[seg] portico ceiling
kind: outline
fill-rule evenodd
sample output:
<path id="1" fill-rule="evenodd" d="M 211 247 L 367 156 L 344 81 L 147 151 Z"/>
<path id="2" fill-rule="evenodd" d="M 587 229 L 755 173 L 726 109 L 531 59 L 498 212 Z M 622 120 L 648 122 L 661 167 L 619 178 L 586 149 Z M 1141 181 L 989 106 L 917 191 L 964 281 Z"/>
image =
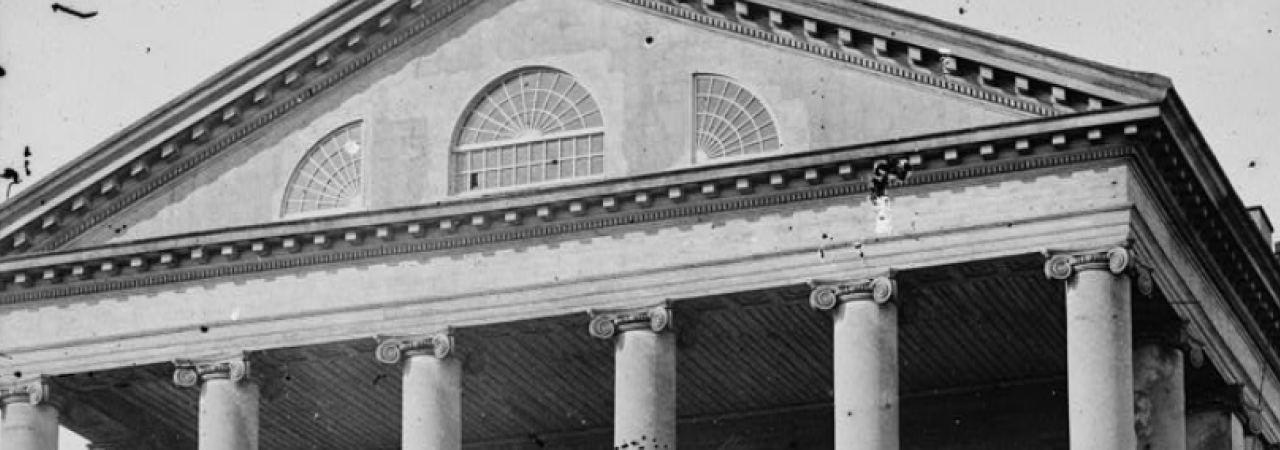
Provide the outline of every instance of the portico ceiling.
<path id="1" fill-rule="evenodd" d="M 913 407 L 930 408 L 935 394 L 1062 381 L 1066 365 L 1064 296 L 1061 284 L 1043 278 L 1040 255 L 1025 256 L 900 273 L 900 361 L 905 420 L 912 421 Z M 676 301 L 673 305 L 679 337 L 678 386 L 682 439 L 715 440 L 714 433 L 730 433 L 729 423 L 782 413 L 818 430 L 828 429 L 831 376 L 831 317 L 808 306 L 808 286 L 796 285 L 774 289 Z M 610 341 L 594 340 L 587 332 L 588 316 L 571 316 L 455 330 L 464 364 L 463 419 L 464 437 L 470 448 L 517 448 L 537 440 L 559 448 L 602 448 L 609 444 L 613 405 L 613 361 Z M 400 440 L 400 368 L 376 362 L 373 339 L 331 345 L 273 350 L 260 354 L 260 366 L 272 366 L 276 382 L 264 388 L 261 439 L 263 449 L 355 448 L 397 448 Z M 196 441 L 198 390 L 177 388 L 169 379 L 168 364 L 109 372 L 61 377 L 60 384 L 93 398 L 93 404 L 122 404 L 151 416 L 144 420 L 185 437 L 186 445 Z M 91 439 L 110 438 L 121 431 L 72 422 L 67 425 Z"/>

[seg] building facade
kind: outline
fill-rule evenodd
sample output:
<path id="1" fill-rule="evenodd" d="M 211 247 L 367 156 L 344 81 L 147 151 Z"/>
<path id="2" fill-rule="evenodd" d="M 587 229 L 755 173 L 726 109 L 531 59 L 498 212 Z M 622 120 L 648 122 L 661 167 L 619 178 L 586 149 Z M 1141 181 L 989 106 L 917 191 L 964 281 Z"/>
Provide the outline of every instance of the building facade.
<path id="1" fill-rule="evenodd" d="M 830 0 L 343 0 L 98 146 L 0 208 L 0 449 L 56 450 L 59 424 L 80 433 L 100 449 L 690 449 L 1273 449 L 1280 443 L 1280 275 L 1265 214 L 1241 203 L 1167 78 L 1113 68 L 872 3 Z"/>

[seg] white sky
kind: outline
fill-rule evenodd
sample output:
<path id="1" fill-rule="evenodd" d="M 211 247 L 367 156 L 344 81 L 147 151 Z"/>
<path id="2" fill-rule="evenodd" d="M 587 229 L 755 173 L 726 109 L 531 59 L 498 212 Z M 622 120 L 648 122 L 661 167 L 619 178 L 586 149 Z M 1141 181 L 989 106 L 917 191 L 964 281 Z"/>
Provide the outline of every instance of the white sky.
<path id="1" fill-rule="evenodd" d="M 68 0 L 63 4 L 85 11 L 99 11 L 98 17 L 84 20 L 50 10 L 51 2 L 0 0 L 0 66 L 8 72 L 0 81 L 0 167 L 21 167 L 23 146 L 31 146 L 33 178 L 40 177 L 327 6 L 331 0 L 207 0 L 203 1 L 143 0 L 109 2 L 102 0 Z M 1272 184 L 1280 169 L 1275 140 L 1268 135 L 1280 124 L 1280 90 L 1272 84 L 1280 75 L 1280 0 L 1126 0 L 1120 3 L 1112 0 L 883 0 L 890 5 L 1128 69 L 1154 72 L 1170 76 L 1246 205 L 1263 204 L 1280 221 L 1280 190 Z M 64 439 L 62 449 L 83 449 L 83 441 Z"/>

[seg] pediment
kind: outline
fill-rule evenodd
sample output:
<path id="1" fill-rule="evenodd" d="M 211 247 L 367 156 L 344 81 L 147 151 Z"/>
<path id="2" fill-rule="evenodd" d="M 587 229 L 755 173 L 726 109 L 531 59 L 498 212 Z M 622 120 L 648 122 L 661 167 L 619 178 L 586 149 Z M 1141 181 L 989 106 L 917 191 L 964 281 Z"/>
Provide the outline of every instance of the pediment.
<path id="1" fill-rule="evenodd" d="M 340 3 L 114 137 L 5 206 L 0 255 L 10 256 L 283 221 L 306 221 L 307 216 L 287 216 L 280 202 L 300 161 L 336 129 L 363 121 L 368 180 L 354 212 L 473 200 L 457 195 L 449 160 L 460 118 L 483 89 L 523 67 L 546 66 L 576 76 L 602 105 L 607 164 L 600 177 L 625 177 L 705 165 L 690 152 L 694 77 L 700 73 L 728 77 L 762 100 L 778 123 L 781 154 L 1071 113 L 1160 98 L 1162 82 L 932 21 L 873 4 L 834 5 L 786 0 L 737 1 L 589 0 L 414 0 Z M 478 195 L 520 195 L 520 190 L 499 190 Z"/>

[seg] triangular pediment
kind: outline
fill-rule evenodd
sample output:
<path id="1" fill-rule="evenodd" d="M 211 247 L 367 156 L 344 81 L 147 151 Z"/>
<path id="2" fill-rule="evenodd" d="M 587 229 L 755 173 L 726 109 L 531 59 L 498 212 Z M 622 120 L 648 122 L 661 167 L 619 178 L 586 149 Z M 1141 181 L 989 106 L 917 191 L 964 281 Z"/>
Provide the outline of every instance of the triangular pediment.
<path id="1" fill-rule="evenodd" d="M 363 152 L 365 186 L 355 207 L 329 213 L 354 212 L 475 199 L 457 192 L 458 174 L 451 171 L 459 122 L 483 91 L 527 67 L 546 67 L 572 76 L 600 104 L 605 167 L 589 176 L 619 178 L 713 164 L 694 155 L 696 76 L 723 77 L 758 101 L 777 124 L 777 153 L 798 152 L 1090 110 L 1159 99 L 1167 86 L 1161 79 L 1102 66 L 869 3 L 828 4 L 794 0 L 726 1 L 600 0 L 414 0 L 377 3 L 341 2 L 115 136 L 4 206 L 6 220 L 0 224 L 0 255 L 9 256 L 282 221 L 308 220 L 306 215 L 290 215 L 281 201 L 301 164 L 337 130 L 363 123 L 357 145 Z M 502 189 L 477 195 L 519 195 L 519 189 Z M 345 140 L 333 148 L 354 148 Z"/>

